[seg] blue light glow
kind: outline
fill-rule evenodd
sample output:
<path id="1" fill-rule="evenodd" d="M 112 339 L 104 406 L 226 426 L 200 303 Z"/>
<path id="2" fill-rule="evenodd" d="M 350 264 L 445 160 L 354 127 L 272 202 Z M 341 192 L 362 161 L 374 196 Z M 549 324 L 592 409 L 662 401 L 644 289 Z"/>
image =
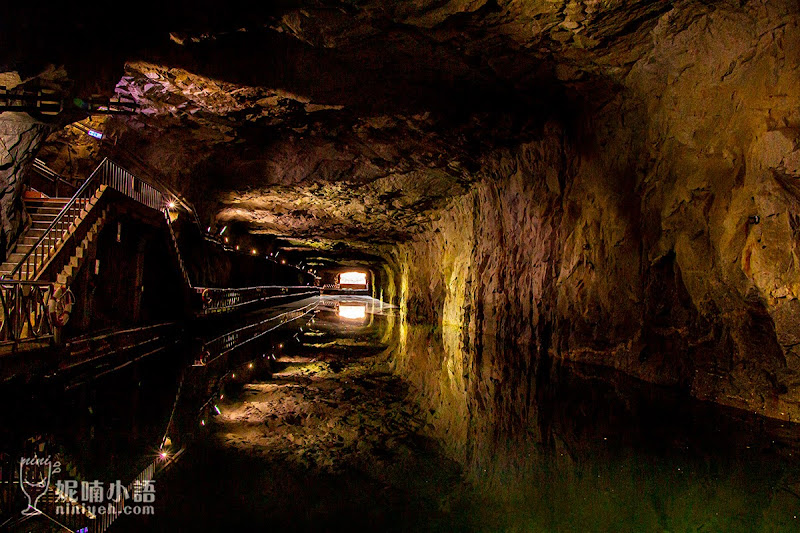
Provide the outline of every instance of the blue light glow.
<path id="1" fill-rule="evenodd" d="M 88 130 L 88 135 L 98 139 L 102 139 L 103 137 L 103 133 L 95 130 Z"/>

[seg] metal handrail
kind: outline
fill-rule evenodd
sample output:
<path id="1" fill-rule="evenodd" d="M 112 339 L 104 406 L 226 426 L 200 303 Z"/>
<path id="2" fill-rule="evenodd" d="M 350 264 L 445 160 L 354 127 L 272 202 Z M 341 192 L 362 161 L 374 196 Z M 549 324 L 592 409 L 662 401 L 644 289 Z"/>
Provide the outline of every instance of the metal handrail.
<path id="1" fill-rule="evenodd" d="M 189 273 L 182 256 L 175 233 L 173 229 L 169 214 L 167 210 L 164 211 L 166 224 L 175 252 L 181 272 L 185 282 L 189 288 L 193 288 L 194 286 L 189 275 Z"/>
<path id="2" fill-rule="evenodd" d="M 305 286 L 268 286 L 237 288 L 194 288 L 197 293 L 201 295 L 202 301 L 201 314 L 205 315 L 223 312 L 228 312 L 246 306 L 277 299 L 292 297 L 319 295 L 321 290 L 317 287 L 307 285 Z"/>
<path id="3" fill-rule="evenodd" d="M 44 177 L 54 181 L 57 179 L 61 179 L 60 175 L 51 169 L 39 158 L 35 158 L 32 164 L 32 168 L 38 173 Z"/>
<path id="4" fill-rule="evenodd" d="M 71 180 L 57 173 L 47 166 L 41 159 L 35 158 L 32 164 L 31 168 L 37 175 L 50 183 L 55 189 L 51 192 L 47 190 L 48 194 L 54 194 L 57 198 L 59 195 L 59 187 L 65 185 L 71 190 L 74 191 L 79 187 L 75 180 Z"/>
<path id="5" fill-rule="evenodd" d="M 106 185 L 153 209 L 161 210 L 165 203 L 162 191 L 138 178 L 106 157 L 82 184 L 33 246 L 23 257 L 11 272 L 10 277 L 17 279 L 31 279 L 39 274 L 49 255 L 68 238 L 72 228 L 100 185 Z M 91 188 L 97 177 L 100 181 L 97 187 Z M 86 193 L 91 190 L 91 194 Z"/>

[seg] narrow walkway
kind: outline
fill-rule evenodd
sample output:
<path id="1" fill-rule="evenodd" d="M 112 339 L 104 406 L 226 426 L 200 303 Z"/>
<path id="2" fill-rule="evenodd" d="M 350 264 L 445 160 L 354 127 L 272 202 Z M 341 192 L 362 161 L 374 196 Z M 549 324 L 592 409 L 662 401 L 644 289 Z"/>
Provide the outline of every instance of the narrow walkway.
<path id="1" fill-rule="evenodd" d="M 383 364 L 382 316 L 368 313 L 363 319 L 339 318 L 335 304 L 340 299 L 328 297 L 314 320 L 277 359 L 273 377 L 250 383 L 223 400 L 210 437 L 196 442 L 185 459 L 157 483 L 158 491 L 156 514 L 149 521 L 139 517 L 119 521 L 119 531 L 132 531 L 144 525 L 157 531 L 233 530 L 234 526 L 275 531 L 392 530 L 446 529 L 447 496 L 461 485 L 457 466 L 443 457 L 434 442 L 422 436 L 423 417 L 407 398 L 408 390 Z"/>

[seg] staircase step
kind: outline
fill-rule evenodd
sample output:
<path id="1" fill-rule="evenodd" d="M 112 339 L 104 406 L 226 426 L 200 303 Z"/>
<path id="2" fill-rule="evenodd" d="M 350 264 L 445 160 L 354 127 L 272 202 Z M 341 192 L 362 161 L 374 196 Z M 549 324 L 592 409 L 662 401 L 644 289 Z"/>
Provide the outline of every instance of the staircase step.
<path id="1" fill-rule="evenodd" d="M 16 252 L 11 254 L 7 257 L 8 261 L 9 262 L 14 264 L 15 265 L 19 263 L 24 257 L 25 253 L 18 253 Z"/>
<path id="2" fill-rule="evenodd" d="M 53 220 L 47 221 L 41 221 L 33 220 L 32 222 L 31 229 L 36 230 L 46 230 L 51 225 L 52 221 Z"/>
<path id="3" fill-rule="evenodd" d="M 53 208 L 52 213 L 41 213 L 37 211 L 32 213 L 30 213 L 32 219 L 33 218 L 56 218 L 56 214 L 57 215 L 62 211 L 54 209 Z"/>
<path id="4" fill-rule="evenodd" d="M 26 207 L 62 207 L 67 204 L 70 200 L 70 198 L 26 198 L 24 201 Z"/>
<path id="5" fill-rule="evenodd" d="M 56 213 L 60 211 L 65 207 L 66 203 L 62 204 L 56 204 L 56 203 L 40 205 L 28 205 L 26 202 L 26 210 L 32 214 L 41 212 L 50 213 L 54 212 Z"/>
<path id="6" fill-rule="evenodd" d="M 25 243 L 19 243 L 15 246 L 14 253 L 20 253 L 24 254 L 28 252 L 32 248 L 34 243 L 27 244 Z"/>
<path id="7" fill-rule="evenodd" d="M 37 204 L 41 205 L 46 204 L 64 204 L 70 201 L 72 198 L 60 197 L 31 197 L 29 198 L 25 198 L 24 201 L 27 204 Z"/>
<path id="8" fill-rule="evenodd" d="M 56 219 L 56 215 L 35 215 L 31 216 L 31 222 L 34 222 L 45 223 L 49 224 Z"/>
<path id="9" fill-rule="evenodd" d="M 22 245 L 25 246 L 29 245 L 31 246 L 36 244 L 41 236 L 44 232 L 44 230 L 33 230 L 38 234 L 34 235 L 31 235 L 32 231 L 29 231 L 25 233 L 23 237 L 18 240 L 18 246 Z"/>
<path id="10" fill-rule="evenodd" d="M 24 239 L 31 239 L 38 240 L 45 233 L 45 229 L 37 229 L 29 228 L 24 234 Z"/>
<path id="11" fill-rule="evenodd" d="M 49 206 L 44 207 L 40 207 L 28 208 L 28 211 L 31 216 L 32 217 L 44 215 L 50 215 L 54 216 L 58 214 L 62 211 L 63 207 Z"/>

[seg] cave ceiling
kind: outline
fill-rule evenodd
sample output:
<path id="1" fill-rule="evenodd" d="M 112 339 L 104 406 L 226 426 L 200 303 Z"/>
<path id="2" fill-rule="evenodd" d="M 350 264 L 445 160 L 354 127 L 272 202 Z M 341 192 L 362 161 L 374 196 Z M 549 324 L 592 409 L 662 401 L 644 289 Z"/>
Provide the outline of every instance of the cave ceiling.
<path id="1" fill-rule="evenodd" d="M 58 18 L 49 21 L 52 38 L 67 42 L 50 61 L 63 63 L 79 89 L 111 91 L 140 104 L 139 114 L 109 120 L 105 125 L 118 150 L 136 154 L 173 182 L 198 208 L 203 219 L 214 224 L 238 223 L 252 233 L 279 236 L 295 247 L 340 253 L 346 248 L 369 254 L 388 244 L 408 239 L 432 220 L 451 197 L 465 193 L 481 173 L 481 159 L 496 149 L 516 145 L 540 134 L 546 120 L 574 121 L 585 106 L 599 106 L 619 93 L 633 64 L 648 56 L 654 26 L 679 27 L 727 2 L 640 0 L 590 0 L 566 2 L 555 0 L 423 0 L 392 2 L 366 1 L 275 2 L 255 9 L 236 3 L 178 3 L 147 22 L 139 17 L 108 20 L 97 13 L 87 20 L 67 15 L 75 31 L 62 29 Z M 8 51 L 3 62 L 36 70 L 13 52 L 25 48 L 27 36 Z M 50 50 L 45 39 L 29 44 L 44 63 Z"/>

